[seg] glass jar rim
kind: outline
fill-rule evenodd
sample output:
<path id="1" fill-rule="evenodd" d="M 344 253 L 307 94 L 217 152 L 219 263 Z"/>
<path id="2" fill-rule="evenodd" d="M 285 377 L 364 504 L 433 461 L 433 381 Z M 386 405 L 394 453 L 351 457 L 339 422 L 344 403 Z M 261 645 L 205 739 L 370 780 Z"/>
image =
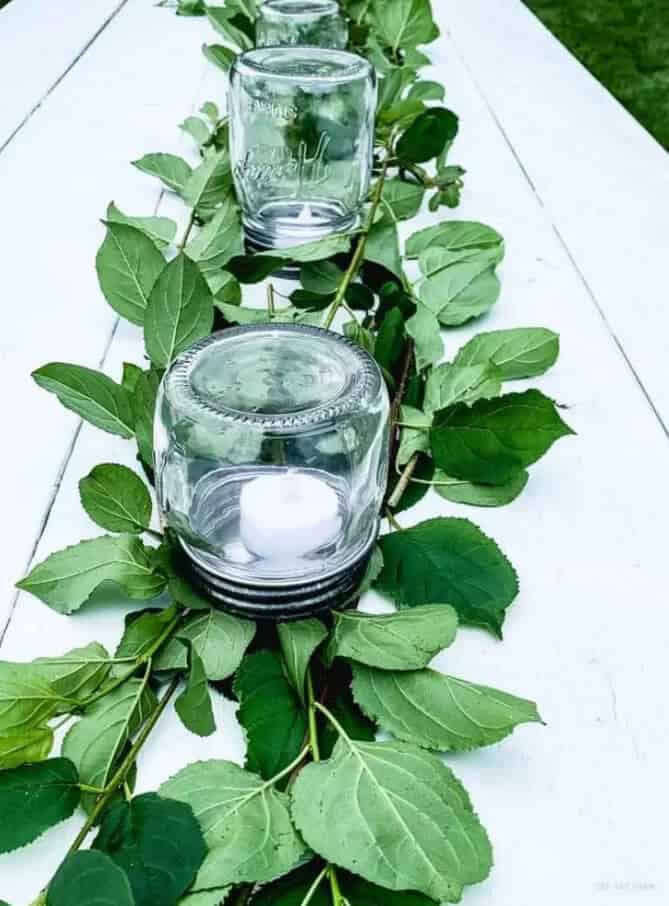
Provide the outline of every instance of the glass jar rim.
<path id="1" fill-rule="evenodd" d="M 264 15 L 288 16 L 292 19 L 305 20 L 314 16 L 329 15 L 339 15 L 340 9 L 337 0 L 266 0 L 260 7 L 260 12 Z"/>
<path id="2" fill-rule="evenodd" d="M 365 350 L 353 341 L 332 331 L 309 325 L 281 323 L 263 323 L 230 328 L 215 333 L 197 342 L 175 359 L 163 378 L 163 390 L 171 405 L 187 418 L 197 422 L 215 420 L 247 425 L 262 431 L 277 433 L 316 428 L 362 408 L 377 397 L 381 390 L 383 380 L 377 363 Z M 260 341 L 275 339 L 279 335 L 293 342 L 302 340 L 332 343 L 350 368 L 350 380 L 332 396 L 300 409 L 267 413 L 235 408 L 219 399 L 215 401 L 194 387 L 191 378 L 197 366 L 211 347 L 238 344 L 240 340 L 256 338 Z"/>
<path id="3" fill-rule="evenodd" d="M 337 84 L 373 77 L 374 71 L 372 64 L 364 58 L 351 52 L 337 49 L 314 46 L 284 46 L 255 48 L 244 52 L 236 57 L 232 64 L 231 73 L 255 77 L 259 76 L 276 78 L 295 83 L 318 82 Z M 334 72 L 306 74 L 302 72 L 281 71 L 271 64 L 273 60 L 277 62 L 290 62 L 298 65 L 302 63 L 307 64 L 321 61 L 336 66 Z"/>

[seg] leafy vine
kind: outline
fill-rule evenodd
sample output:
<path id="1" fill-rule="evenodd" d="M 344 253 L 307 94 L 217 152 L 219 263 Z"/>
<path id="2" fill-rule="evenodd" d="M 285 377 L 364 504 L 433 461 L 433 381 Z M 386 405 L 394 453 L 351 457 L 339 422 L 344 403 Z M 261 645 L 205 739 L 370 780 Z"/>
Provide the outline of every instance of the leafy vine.
<path id="1" fill-rule="evenodd" d="M 129 598 L 154 604 L 129 616 L 113 656 L 97 641 L 59 656 L 0 665 L 0 853 L 23 847 L 82 807 L 88 815 L 62 864 L 36 902 L 45 906 L 178 906 L 377 906 L 426 906 L 459 900 L 466 886 L 485 880 L 493 862 L 490 842 L 465 790 L 440 755 L 498 743 L 521 723 L 541 721 L 534 702 L 435 671 L 429 662 L 453 643 L 461 626 L 478 626 L 501 637 L 506 610 L 519 592 L 516 572 L 496 543 L 467 518 L 443 516 L 402 529 L 399 517 L 431 490 L 449 502 L 472 506 L 505 506 L 523 492 L 530 467 L 561 437 L 571 433 L 554 402 L 535 389 L 503 393 L 504 382 L 541 376 L 558 358 L 559 337 L 544 327 L 480 332 L 445 361 L 443 331 L 484 315 L 499 299 L 503 236 L 481 223 L 445 219 L 409 235 L 402 248 L 397 224 L 415 217 L 425 200 L 431 212 L 457 207 L 465 170 L 447 161 L 460 122 L 443 104 L 444 87 L 418 75 L 429 59 L 420 49 L 439 35 L 428 0 L 345 0 L 351 49 L 370 58 L 380 76 L 372 186 L 363 225 L 352 232 L 281 252 L 246 255 L 230 171 L 227 119 L 211 101 L 180 125 L 198 147 L 196 166 L 173 154 L 149 153 L 133 164 L 180 197 L 189 212 L 181 237 L 175 221 L 162 216 L 129 216 L 110 203 L 96 266 L 102 293 L 116 313 L 142 329 L 149 367 L 125 363 L 121 380 L 74 364 L 50 363 L 34 372 L 35 381 L 90 424 L 136 442 L 138 466 L 151 485 L 153 416 L 160 377 L 175 355 L 213 330 L 271 319 L 335 326 L 374 355 L 392 393 L 392 475 L 386 499 L 387 532 L 381 537 L 365 581 L 398 607 L 382 615 L 353 610 L 276 626 L 258 625 L 214 609 L 189 582 L 173 538 L 155 529 L 151 491 L 140 474 L 120 464 L 100 463 L 79 484 L 83 509 L 106 533 L 49 555 L 18 584 L 62 615 L 76 612 L 103 582 L 113 582 Z M 187 729 L 202 738 L 216 732 L 211 689 L 234 695 L 247 743 L 245 767 L 221 760 L 188 764 L 153 793 L 133 796 L 137 757 L 161 716 L 171 704 Z M 204 45 L 205 57 L 226 72 L 237 52 L 253 46 L 256 0 L 227 0 L 225 7 L 209 7 L 201 0 L 177 0 L 180 15 L 206 15 L 227 43 Z M 264 310 L 243 305 L 242 286 L 267 279 L 288 260 L 299 265 L 300 287 L 284 298 L 270 282 Z M 69 723 L 58 757 L 51 757 L 55 729 Z"/>

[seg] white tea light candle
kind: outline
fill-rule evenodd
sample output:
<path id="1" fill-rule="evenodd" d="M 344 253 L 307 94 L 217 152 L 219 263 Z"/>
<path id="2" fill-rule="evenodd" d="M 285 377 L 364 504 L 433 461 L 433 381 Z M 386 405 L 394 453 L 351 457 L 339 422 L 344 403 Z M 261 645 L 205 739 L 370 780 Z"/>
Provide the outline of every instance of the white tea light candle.
<path id="1" fill-rule="evenodd" d="M 245 484 L 240 495 L 240 534 L 245 547 L 255 555 L 268 558 L 285 557 L 298 557 L 316 550 L 336 538 L 342 527 L 338 498 L 334 490 L 323 480 L 296 470 L 289 470 L 283 474 L 261 476 Z"/>

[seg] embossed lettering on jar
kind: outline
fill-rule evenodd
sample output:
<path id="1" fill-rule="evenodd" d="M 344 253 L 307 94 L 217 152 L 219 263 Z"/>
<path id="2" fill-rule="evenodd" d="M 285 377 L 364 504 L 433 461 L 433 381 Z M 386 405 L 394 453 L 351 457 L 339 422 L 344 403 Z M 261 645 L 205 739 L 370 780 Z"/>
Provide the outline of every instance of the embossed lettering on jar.
<path id="1" fill-rule="evenodd" d="M 355 226 L 370 183 L 376 91 L 374 70 L 365 59 L 343 51 L 304 47 L 273 47 L 249 51 L 239 56 L 232 67 L 230 85 L 230 148 L 234 182 L 242 210 L 243 222 L 249 246 L 259 248 L 286 247 L 319 239 L 333 233 L 348 231 Z"/>

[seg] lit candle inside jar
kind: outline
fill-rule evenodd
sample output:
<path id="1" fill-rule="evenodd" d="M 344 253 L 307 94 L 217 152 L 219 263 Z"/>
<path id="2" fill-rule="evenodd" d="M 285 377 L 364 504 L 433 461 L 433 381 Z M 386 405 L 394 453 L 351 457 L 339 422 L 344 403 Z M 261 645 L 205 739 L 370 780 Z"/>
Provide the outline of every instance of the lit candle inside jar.
<path id="1" fill-rule="evenodd" d="M 248 550 L 262 558 L 298 557 L 316 549 L 334 539 L 341 530 L 342 522 L 337 494 L 325 481 L 302 472 L 290 470 L 281 474 L 260 476 L 244 485 L 240 495 L 240 532 L 242 540 Z"/>

